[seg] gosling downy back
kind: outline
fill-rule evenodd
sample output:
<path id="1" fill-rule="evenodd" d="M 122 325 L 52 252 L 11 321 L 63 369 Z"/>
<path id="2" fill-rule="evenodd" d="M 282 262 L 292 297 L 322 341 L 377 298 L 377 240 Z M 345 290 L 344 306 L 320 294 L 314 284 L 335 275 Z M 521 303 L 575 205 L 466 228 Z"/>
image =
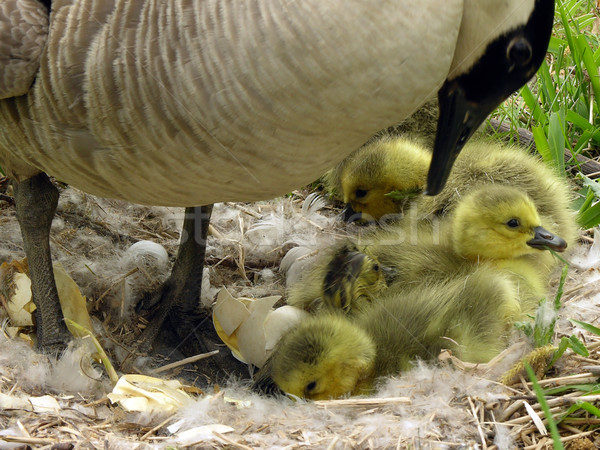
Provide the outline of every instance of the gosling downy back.
<path id="1" fill-rule="evenodd" d="M 22 180 L 42 170 L 88 193 L 146 204 L 189 206 L 224 201 L 247 201 L 270 198 L 312 181 L 380 130 L 405 118 L 441 88 L 439 134 L 435 150 L 430 192 L 439 191 L 451 163 L 465 141 L 492 109 L 533 75 L 545 55 L 553 20 L 554 0 L 512 0 L 501 2 L 475 0 L 421 1 L 418 6 L 406 0 L 390 0 L 376 6 L 364 1 L 259 1 L 253 2 L 126 0 L 53 0 L 48 37 L 33 87 L 23 96 L 0 101 L 0 165 L 13 178 Z"/>
<path id="2" fill-rule="evenodd" d="M 350 244 L 339 245 L 320 255 L 318 260 L 312 269 L 304 273 L 299 281 L 292 285 L 288 292 L 287 304 L 314 312 L 324 309 L 330 311 L 343 311 L 347 313 L 353 313 L 369 305 L 387 286 L 386 276 L 390 276 L 390 270 L 380 264 L 375 258 L 358 251 L 354 245 Z"/>
<path id="3" fill-rule="evenodd" d="M 505 274 L 493 269 L 488 264 L 476 268 L 468 277 L 456 276 L 437 282 L 420 284 L 410 289 L 402 283 L 395 283 L 368 307 L 362 309 L 353 317 L 327 313 L 317 314 L 308 318 L 284 336 L 256 377 L 254 387 L 267 392 L 283 391 L 306 399 L 322 399 L 366 393 L 373 387 L 378 376 L 395 375 L 409 369 L 416 359 L 435 360 L 442 349 L 451 349 L 454 354 L 469 362 L 487 362 L 505 347 L 512 323 L 521 313 L 516 284 Z"/>
<path id="4" fill-rule="evenodd" d="M 376 344 L 377 351 L 373 374 L 377 376 L 397 374 L 410 368 L 414 359 L 435 360 L 442 349 L 450 349 L 457 357 L 470 362 L 487 362 L 505 348 L 514 321 L 524 316 L 518 293 L 518 284 L 507 275 L 488 265 L 479 265 L 467 276 L 457 273 L 438 280 L 408 286 L 401 282 L 393 283 L 369 309 L 360 312 L 355 322 L 368 333 Z"/>
<path id="5" fill-rule="evenodd" d="M 566 178 L 558 174 L 538 157 L 529 154 L 522 149 L 481 140 L 469 142 L 457 159 L 451 175 L 445 188 L 437 196 L 423 196 L 418 199 L 418 213 L 422 218 L 432 214 L 444 215 L 454 210 L 462 197 L 482 185 L 493 183 L 511 186 L 517 188 L 526 194 L 533 200 L 543 226 L 558 233 L 570 246 L 575 243 L 578 235 L 578 229 L 575 219 L 575 213 L 570 204 L 574 198 L 573 189 Z"/>

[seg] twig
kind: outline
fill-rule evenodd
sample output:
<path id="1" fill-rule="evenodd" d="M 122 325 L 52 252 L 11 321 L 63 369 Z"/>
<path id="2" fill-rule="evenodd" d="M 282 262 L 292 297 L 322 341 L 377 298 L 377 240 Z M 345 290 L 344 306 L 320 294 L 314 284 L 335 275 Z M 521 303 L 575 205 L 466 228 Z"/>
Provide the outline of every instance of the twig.
<path id="1" fill-rule="evenodd" d="M 149 436 L 153 434 L 164 426 L 172 420 L 173 416 L 173 414 L 166 419 L 157 425 L 142 436 L 141 436 L 140 440 L 142 441 L 146 440 Z"/>
<path id="2" fill-rule="evenodd" d="M 260 214 L 256 213 L 256 212 L 244 207 L 237 203 L 228 202 L 224 203 L 228 206 L 238 209 L 244 213 L 258 219 L 261 219 L 262 217 Z"/>
<path id="3" fill-rule="evenodd" d="M 347 399 L 329 400 L 321 400 L 312 402 L 317 406 L 322 408 L 333 407 L 355 406 L 366 407 L 373 407 L 384 406 L 388 404 L 411 404 L 412 402 L 409 397 L 391 397 L 389 398 L 361 398 L 355 399 L 351 398 Z"/>
<path id="4" fill-rule="evenodd" d="M 222 434 L 216 431 L 211 432 L 217 437 L 227 443 L 243 450 L 253 450 L 252 448 L 244 445 L 226 437 Z"/>
<path id="5" fill-rule="evenodd" d="M 17 436 L 3 435 L 1 439 L 8 442 L 13 442 L 27 444 L 37 445 L 41 445 L 54 444 L 59 442 L 57 439 L 28 437 Z"/>
<path id="6" fill-rule="evenodd" d="M 140 270 L 137 267 L 132 269 L 124 275 L 120 277 L 99 296 L 95 301 L 98 305 L 102 299 L 116 286 L 119 284 L 128 277 L 134 274 Z"/>
<path id="7" fill-rule="evenodd" d="M 471 409 L 471 411 L 476 422 L 477 428 L 481 441 L 483 450 L 487 450 L 487 446 L 485 436 L 482 429 L 481 424 L 477 415 L 476 409 L 471 397 L 467 397 L 467 399 Z"/>
<path id="8" fill-rule="evenodd" d="M 217 354 L 220 350 L 215 350 L 207 353 L 200 354 L 190 357 L 162 366 L 152 371 L 155 374 L 170 370 L 174 368 L 201 360 Z"/>

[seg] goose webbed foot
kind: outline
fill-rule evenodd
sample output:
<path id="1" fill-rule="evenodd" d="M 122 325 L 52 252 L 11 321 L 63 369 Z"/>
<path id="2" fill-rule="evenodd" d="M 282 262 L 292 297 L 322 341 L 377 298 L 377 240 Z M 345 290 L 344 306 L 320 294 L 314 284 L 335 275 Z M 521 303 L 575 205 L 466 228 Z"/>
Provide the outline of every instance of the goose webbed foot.
<path id="1" fill-rule="evenodd" d="M 37 331 L 38 348 L 48 354 L 57 355 L 63 350 L 70 339 L 70 335 L 65 325 L 54 278 L 50 250 L 50 230 L 53 217 L 57 206 L 59 194 L 57 189 L 51 182 L 45 173 L 41 173 L 28 179 L 14 183 L 16 214 L 20 227 L 24 243 L 24 249 L 27 256 L 33 301 L 36 307 L 34 315 Z"/>
<path id="2" fill-rule="evenodd" d="M 172 356 L 192 356 L 219 350 L 217 354 L 201 361 L 198 365 L 202 366 L 202 372 L 213 378 L 234 373 L 247 373 L 245 366 L 233 358 L 228 350 L 221 342 L 214 329 L 211 316 L 200 309 L 200 296 L 202 276 L 209 222 L 212 210 L 212 205 L 192 208 L 186 208 L 181 240 L 176 259 L 169 277 L 158 296 L 155 310 L 148 325 L 135 346 L 135 353 L 144 353 L 149 351 L 154 344 L 155 349 L 161 348 L 161 353 L 167 352 Z M 123 364 L 125 368 L 131 362 L 129 358 Z"/>

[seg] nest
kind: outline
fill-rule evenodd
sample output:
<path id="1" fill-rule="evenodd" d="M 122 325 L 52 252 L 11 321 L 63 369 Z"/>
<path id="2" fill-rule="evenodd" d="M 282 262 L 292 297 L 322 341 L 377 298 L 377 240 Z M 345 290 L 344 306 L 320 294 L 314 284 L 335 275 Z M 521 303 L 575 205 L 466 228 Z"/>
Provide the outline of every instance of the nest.
<path id="1" fill-rule="evenodd" d="M 108 400 L 109 384 L 95 365 L 73 356 L 70 372 L 80 371 L 87 388 L 72 392 L 51 381 L 58 376 L 45 359 L 17 340 L 0 342 L 0 447 L 23 448 L 164 448 L 170 446 L 208 448 L 269 448 L 276 446 L 323 448 L 553 448 L 550 426 L 527 375 L 516 371 L 509 386 L 497 381 L 527 350 L 521 341 L 508 349 L 496 361 L 476 366 L 465 364 L 446 354 L 435 364 L 421 363 L 404 375 L 383 380 L 374 396 L 315 402 L 292 401 L 286 398 L 265 398 L 249 391 L 247 380 L 233 379 L 202 390 L 190 388 L 191 402 L 176 412 L 131 413 Z M 127 333 L 137 336 L 144 325 L 143 319 L 127 313 L 126 288 L 130 269 L 118 264 L 129 246 L 141 239 L 151 239 L 166 247 L 171 261 L 176 250 L 182 210 L 133 206 L 122 202 L 98 199 L 64 187 L 52 237 L 53 257 L 62 261 L 91 303 L 92 316 L 103 326 L 106 341 L 120 342 Z M 276 271 L 281 258 L 290 247 L 300 244 L 292 239 L 274 240 L 262 248 L 247 233 L 258 220 L 275 213 L 285 216 L 288 207 L 300 210 L 307 192 L 297 192 L 292 198 L 252 205 L 222 204 L 215 217 L 208 253 L 208 277 L 212 286 L 227 285 L 235 294 L 260 296 L 284 293 L 283 276 Z M 547 391 L 546 400 L 566 448 L 583 449 L 600 447 L 599 411 L 594 408 L 600 398 L 600 337 L 560 319 L 557 324 L 556 338 L 576 334 L 590 352 L 585 358 L 568 350 L 548 372 L 539 371 L 539 385 Z M 594 323 L 600 314 L 594 298 L 598 293 L 597 283 L 587 281 L 598 269 L 571 271 L 565 285 L 562 316 Z M 24 257 L 9 190 L 0 188 L 0 225 L 5 231 L 0 239 L 0 262 Z M 335 208 L 328 208 L 322 215 L 329 220 L 317 223 L 313 217 L 305 220 L 315 233 L 333 241 L 341 232 L 334 224 Z M 159 372 L 161 377 L 193 380 L 199 376 L 202 360 L 184 365 L 174 364 Z M 203 293 L 209 304 L 215 293 L 209 289 Z M 114 357 L 118 353 L 116 344 L 107 351 Z M 301 237 L 297 241 L 314 239 L 314 235 Z M 149 290 L 157 286 L 140 281 Z M 130 295 L 144 295 L 139 289 Z"/>

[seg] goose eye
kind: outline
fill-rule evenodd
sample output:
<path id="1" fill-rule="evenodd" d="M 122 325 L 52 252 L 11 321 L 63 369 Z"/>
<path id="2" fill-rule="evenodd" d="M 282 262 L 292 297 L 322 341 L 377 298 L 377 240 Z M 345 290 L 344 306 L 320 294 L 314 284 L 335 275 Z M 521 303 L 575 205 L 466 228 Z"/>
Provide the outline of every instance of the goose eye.
<path id="1" fill-rule="evenodd" d="M 308 383 L 305 388 L 305 392 L 308 393 L 315 390 L 317 385 L 316 381 L 311 381 L 313 382 Z"/>
<path id="2" fill-rule="evenodd" d="M 367 194 L 367 190 L 361 189 L 357 189 L 355 192 L 356 199 L 357 198 L 362 198 L 366 196 Z"/>
<path id="3" fill-rule="evenodd" d="M 530 43 L 524 38 L 520 37 L 512 40 L 509 45 L 507 49 L 507 55 L 510 61 L 518 65 L 523 65 L 528 64 L 532 57 L 532 49 Z"/>
<path id="4" fill-rule="evenodd" d="M 507 226 L 511 228 L 515 228 L 519 226 L 519 220 L 514 218 L 512 219 L 510 219 L 506 224 Z"/>

